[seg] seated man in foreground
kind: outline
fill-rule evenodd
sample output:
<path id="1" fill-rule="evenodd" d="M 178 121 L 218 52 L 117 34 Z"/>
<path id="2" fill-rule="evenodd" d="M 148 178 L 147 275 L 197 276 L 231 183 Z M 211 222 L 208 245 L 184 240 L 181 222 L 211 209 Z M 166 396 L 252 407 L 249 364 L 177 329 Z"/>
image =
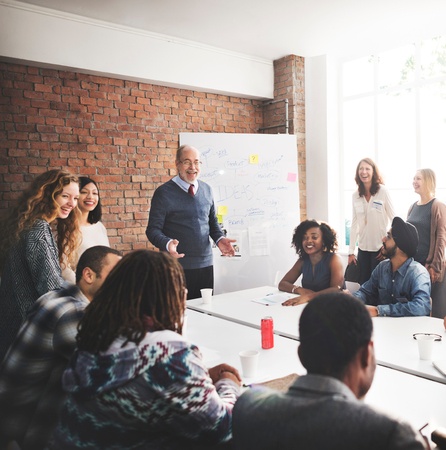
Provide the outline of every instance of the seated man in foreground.
<path id="1" fill-rule="evenodd" d="M 254 387 L 243 394 L 236 403 L 233 413 L 233 437 L 235 449 L 249 450 L 276 449 L 334 450 L 367 449 L 373 450 L 398 449 L 425 449 L 422 438 L 408 425 L 378 412 L 359 400 L 367 393 L 372 383 L 376 366 L 373 343 L 371 339 L 373 328 L 370 316 L 363 304 L 349 294 L 339 293 L 327 293 L 315 297 L 303 310 L 299 323 L 300 343 L 298 354 L 308 374 L 298 378 L 285 394 L 262 387 Z"/>
<path id="2" fill-rule="evenodd" d="M 105 246 L 95 246 L 86 250 L 79 260 L 76 271 L 76 284 L 63 289 L 49 292 L 38 299 L 31 309 L 27 318 L 0 367 L 0 449 L 7 441 L 16 440 L 22 450 L 44 449 L 56 423 L 57 417 L 65 397 L 61 383 L 62 375 L 75 348 L 76 342 L 77 327 L 86 307 L 101 286 L 108 274 L 121 258 L 120 252 Z"/>
<path id="3" fill-rule="evenodd" d="M 373 271 L 369 280 L 364 283 L 353 295 L 365 302 L 371 316 L 416 316 L 429 315 L 431 310 L 430 294 L 431 290 L 430 276 L 426 268 L 417 262 L 413 258 L 417 251 L 418 243 L 418 234 L 416 229 L 412 224 L 405 222 L 400 217 L 395 217 L 392 222 L 392 228 L 383 239 L 382 254 L 388 258 L 380 263 Z"/>

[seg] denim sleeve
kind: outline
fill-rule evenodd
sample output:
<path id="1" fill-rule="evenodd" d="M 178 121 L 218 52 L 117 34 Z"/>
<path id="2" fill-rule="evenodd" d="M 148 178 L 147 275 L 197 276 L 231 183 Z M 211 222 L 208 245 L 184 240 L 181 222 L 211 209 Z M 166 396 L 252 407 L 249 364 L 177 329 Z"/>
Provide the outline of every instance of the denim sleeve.
<path id="1" fill-rule="evenodd" d="M 409 275 L 414 278 L 410 285 L 408 302 L 398 302 L 394 304 L 378 305 L 379 316 L 392 316 L 396 317 L 407 316 L 418 316 L 429 315 L 431 310 L 430 297 L 431 285 L 428 272 L 423 267 L 423 271 L 414 272 Z"/>
<path id="2" fill-rule="evenodd" d="M 365 282 L 361 286 L 358 291 L 356 291 L 353 295 L 361 300 L 368 305 L 377 305 L 379 302 L 379 291 L 378 287 L 379 287 L 378 281 L 380 277 L 381 269 L 379 266 L 372 272 L 370 279 Z"/>

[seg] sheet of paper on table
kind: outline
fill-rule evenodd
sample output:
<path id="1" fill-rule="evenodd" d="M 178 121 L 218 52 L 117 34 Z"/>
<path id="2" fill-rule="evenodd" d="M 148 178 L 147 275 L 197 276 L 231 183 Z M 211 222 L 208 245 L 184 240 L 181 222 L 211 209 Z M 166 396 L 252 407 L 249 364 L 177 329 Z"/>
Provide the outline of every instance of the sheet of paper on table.
<path id="1" fill-rule="evenodd" d="M 251 301 L 258 303 L 270 306 L 271 305 L 281 304 L 287 300 L 291 298 L 297 297 L 297 295 L 283 292 L 279 292 L 281 293 L 272 293 L 260 298 L 254 299 Z"/>

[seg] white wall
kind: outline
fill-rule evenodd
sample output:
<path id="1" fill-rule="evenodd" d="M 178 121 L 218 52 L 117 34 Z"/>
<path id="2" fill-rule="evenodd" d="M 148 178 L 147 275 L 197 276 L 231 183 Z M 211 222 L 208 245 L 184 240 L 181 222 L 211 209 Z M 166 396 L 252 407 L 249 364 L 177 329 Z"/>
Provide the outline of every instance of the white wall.
<path id="1" fill-rule="evenodd" d="M 130 28 L 23 3 L 12 0 L 0 0 L 0 58 L 26 63 L 34 63 L 56 68 L 63 68 L 167 86 L 178 87 L 250 98 L 273 99 L 274 81 L 273 62 L 271 61 L 171 37 Z"/>
<path id="2" fill-rule="evenodd" d="M 342 165 L 340 160 L 338 131 L 337 72 L 337 61 L 326 56 L 318 56 L 305 59 L 306 148 L 307 202 L 307 217 L 325 221 L 338 231 L 339 238 L 343 235 L 342 223 L 340 223 L 342 203 L 339 193 L 341 170 Z"/>

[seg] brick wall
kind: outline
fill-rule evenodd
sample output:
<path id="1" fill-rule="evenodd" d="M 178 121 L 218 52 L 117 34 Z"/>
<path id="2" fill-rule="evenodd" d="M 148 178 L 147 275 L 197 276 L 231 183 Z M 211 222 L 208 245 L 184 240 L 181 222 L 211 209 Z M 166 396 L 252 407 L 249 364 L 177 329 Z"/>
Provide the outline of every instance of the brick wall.
<path id="1" fill-rule="evenodd" d="M 274 62 L 274 77 L 275 81 L 274 90 L 274 102 L 266 102 L 264 109 L 264 127 L 274 127 L 263 131 L 269 133 L 285 133 L 285 128 L 286 118 L 285 111 L 286 105 L 283 100 L 288 99 L 288 133 L 296 135 L 297 141 L 298 166 L 300 201 L 300 211 L 302 220 L 307 218 L 306 209 L 306 159 L 305 136 L 305 117 L 304 58 L 294 55 L 289 55 Z"/>
<path id="2" fill-rule="evenodd" d="M 112 246 L 123 251 L 139 248 L 150 248 L 145 233 L 151 196 L 155 188 L 176 174 L 174 159 L 180 132 L 256 133 L 263 124 L 262 102 L 253 100 L 172 88 L 118 79 L 0 62 L 0 212 L 6 210 L 34 176 L 51 168 L 64 168 L 76 174 L 90 176 L 99 183 L 103 208 L 103 221 L 108 231 Z"/>

